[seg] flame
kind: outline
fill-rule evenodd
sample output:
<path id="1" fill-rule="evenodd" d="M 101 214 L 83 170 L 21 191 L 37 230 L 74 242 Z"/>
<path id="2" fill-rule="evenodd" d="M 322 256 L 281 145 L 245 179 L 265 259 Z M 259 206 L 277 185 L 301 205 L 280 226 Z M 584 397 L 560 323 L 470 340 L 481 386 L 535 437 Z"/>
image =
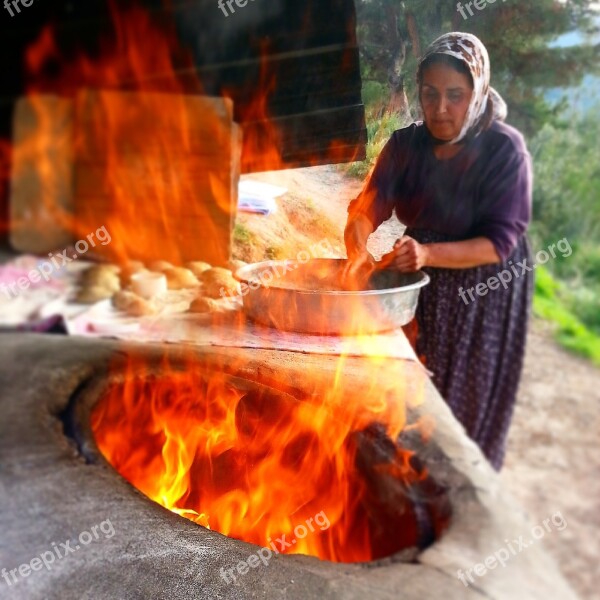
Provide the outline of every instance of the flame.
<path id="1" fill-rule="evenodd" d="M 268 44 L 263 47 L 259 83 L 251 85 L 249 105 L 235 108 L 245 123 L 243 134 L 231 123 L 234 108 L 230 102 L 216 103 L 200 97 L 202 86 L 196 76 L 192 55 L 181 47 L 173 24 L 159 22 L 141 8 L 119 9 L 115 1 L 109 3 L 112 20 L 112 32 L 100 40 L 93 55 L 78 48 L 67 50 L 60 48 L 53 26 L 46 26 L 24 56 L 27 86 L 26 105 L 37 121 L 24 140 L 18 141 L 12 155 L 12 179 L 27 190 L 32 166 L 39 181 L 40 210 L 11 216 L 11 229 L 37 232 L 44 243 L 49 223 L 63 230 L 72 240 L 83 238 L 103 225 L 110 231 L 113 242 L 103 250 L 119 262 L 135 258 L 146 262 L 160 258 L 177 264 L 198 259 L 225 265 L 237 203 L 237 180 L 240 171 L 276 170 L 293 166 L 281 153 L 285 145 L 278 122 L 269 113 L 269 99 L 277 86 L 275 67 L 270 67 Z M 332 142 L 325 151 L 330 163 L 357 159 L 360 148 L 350 148 L 342 142 Z M 56 95 L 71 103 L 73 126 L 56 131 L 56 103 L 49 100 Z M 74 180 L 73 193 L 57 193 L 57 182 Z M 11 162 L 10 144 L 1 144 L 0 165 Z M 301 159 L 304 165 L 322 163 L 316 152 Z M 233 90 L 223 89 L 222 96 L 233 96 Z"/>
<path id="2" fill-rule="evenodd" d="M 333 378 L 298 373 L 272 378 L 271 389 L 227 376 L 244 366 L 200 362 L 194 355 L 174 364 L 165 359 L 158 371 L 144 358 L 132 356 L 126 366 L 113 364 L 111 383 L 92 413 L 92 426 L 100 451 L 119 473 L 153 500 L 175 513 L 224 534 L 270 548 L 275 539 L 326 515 L 328 527 L 317 526 L 281 552 L 308 554 L 331 560 L 351 562 L 375 559 L 419 543 L 418 521 L 409 496 L 428 475 L 415 465 L 412 453 L 392 443 L 406 427 L 406 410 L 422 400 L 421 379 L 413 390 L 401 363 L 368 358 L 369 378 L 361 387 L 344 376 L 347 357 L 342 355 Z M 41 183 L 42 213 L 78 239 L 103 226 L 110 232 L 112 243 L 106 247 L 116 261 L 163 259 L 177 264 L 199 258 L 219 265 L 228 259 L 222 233 L 229 231 L 236 201 L 239 134 L 232 124 L 233 103 L 186 95 L 186 89 L 202 94 L 201 83 L 190 84 L 193 60 L 182 50 L 172 29 L 156 22 L 141 8 L 118 11 L 111 2 L 114 34 L 101 42 L 95 57 L 81 52 L 66 57 L 58 46 L 53 28 L 48 26 L 26 55 L 28 109 L 35 115 L 33 131 L 12 148 L 2 145 L 1 170 L 12 152 L 15 180 L 27 179 L 27 167 L 34 164 Z M 245 111 L 244 154 L 254 170 L 287 168 L 278 123 L 269 116 L 269 96 L 278 84 L 264 53 L 258 93 Z M 70 107 L 74 125 L 56 131 L 56 113 L 51 110 L 48 94 L 57 95 Z M 74 196 L 59 203 L 57 163 L 73 169 Z M 328 162 L 352 160 L 344 143 L 332 143 Z M 13 228 L 26 225 L 43 234 L 44 227 L 29 216 L 27 223 L 12 223 Z M 302 377 L 302 397 L 287 392 Z M 187 65 L 185 88 L 178 77 L 183 66 Z M 357 312 L 356 323 L 366 322 L 368 316 Z"/>
<path id="3" fill-rule="evenodd" d="M 174 32 L 163 25 L 159 26 L 140 7 L 119 12 L 111 2 L 114 31 L 110 38 L 101 40 L 97 58 L 80 52 L 66 58 L 58 47 L 53 27 L 47 26 L 24 55 L 28 79 L 27 96 L 18 104 L 27 117 L 24 134 L 11 146 L 3 143 L 0 163 L 12 163 L 13 191 L 30 193 L 32 179 L 37 185 L 38 210 L 12 215 L 10 227 L 18 240 L 21 231 L 36 232 L 43 248 L 47 222 L 64 231 L 68 239 L 83 239 L 103 226 L 110 232 L 112 243 L 103 249 L 115 261 L 163 259 L 177 264 L 201 258 L 217 265 L 227 263 L 232 220 L 236 210 L 240 155 L 238 126 L 233 123 L 233 106 L 229 100 L 187 95 L 177 73 L 194 63 L 178 45 Z M 185 88 L 202 92 L 199 82 L 189 82 L 189 70 Z M 63 113 L 70 113 L 69 123 L 57 129 Z M 60 190 L 60 182 L 73 184 L 73 190 Z"/>
<path id="4" fill-rule="evenodd" d="M 243 147 L 243 172 L 274 171 L 298 166 L 282 154 L 287 142 L 299 147 L 302 142 L 311 143 L 311 138 L 302 139 L 303 132 L 296 127 L 294 140 L 284 140 L 279 124 L 285 117 L 274 119 L 270 113 L 269 106 L 270 97 L 277 88 L 277 74 L 269 59 L 269 43 L 262 43 L 259 83 L 248 105 L 237 110 L 244 124 Z M 329 143 L 327 148 L 319 151 L 313 149 L 300 153 L 297 148 L 294 154 L 302 167 L 322 165 L 322 155 L 326 156 L 329 164 L 352 162 L 365 159 L 364 150 L 358 145 L 349 146 L 343 141 L 334 140 Z M 350 70 L 351 66 L 349 57 L 351 50 L 347 50 L 344 59 L 345 64 L 341 70 Z M 224 95 L 233 95 L 231 90 L 224 90 Z M 321 118 L 328 119 L 324 114 Z M 325 109 L 321 113 L 328 113 Z"/>
<path id="5" fill-rule="evenodd" d="M 33 164 L 40 183 L 42 206 L 37 219 L 47 218 L 71 234 L 73 239 L 84 238 L 104 225 L 113 240 L 104 250 L 119 263 L 135 258 L 147 262 L 158 258 L 178 264 L 199 258 L 218 265 L 227 263 L 232 219 L 236 209 L 239 154 L 239 129 L 233 122 L 233 106 L 229 100 L 187 95 L 177 73 L 192 66 L 193 60 L 179 46 L 174 32 L 167 26 L 158 26 L 144 10 L 135 8 L 119 12 L 111 2 L 114 31 L 111 37 L 100 41 L 99 55 L 93 58 L 81 52 L 66 59 L 58 48 L 52 27 L 45 28 L 36 42 L 26 51 L 25 62 L 29 80 L 25 105 L 37 120 L 29 135 L 14 148 L 13 181 L 26 181 Z M 47 94 L 57 94 L 73 109 L 72 126 L 56 132 L 56 98 Z M 73 181 L 73 196 L 61 202 L 53 180 Z M 13 231 L 23 227 L 44 230 L 41 222 L 33 222 L 29 213 L 25 222 L 12 222 Z M 189 76 L 185 89 L 201 90 L 200 82 L 190 83 Z M 65 148 L 63 161 L 56 158 L 56 148 Z M 56 165 L 73 170 L 69 173 L 57 173 Z"/>
<path id="6" fill-rule="evenodd" d="M 372 380 L 362 387 L 344 377 L 345 358 L 341 359 L 332 379 L 315 377 L 306 383 L 304 396 L 300 400 L 284 392 L 286 375 L 273 382 L 278 390 L 231 377 L 222 370 L 226 365 L 204 363 L 190 355 L 178 363 L 163 359 L 157 371 L 142 357 L 130 356 L 126 366 L 116 363 L 111 371 L 116 378 L 93 409 L 91 422 L 97 445 L 106 459 L 125 478 L 155 502 L 199 524 L 229 536 L 288 553 L 301 553 L 342 562 L 369 561 L 419 543 L 408 493 L 386 499 L 386 481 L 407 490 L 425 479 L 427 473 L 413 466 L 412 453 L 391 443 L 406 427 L 406 408 L 421 402 L 423 381 L 410 390 L 400 362 L 395 362 L 390 376 L 390 361 L 371 361 Z M 385 458 L 360 459 L 374 432 L 388 443 Z M 286 550 L 272 544 L 283 534 L 295 542 Z M 295 538 L 299 525 L 308 529 L 305 535 Z"/>
<path id="7" fill-rule="evenodd" d="M 243 143 L 244 171 L 251 171 L 255 172 L 282 169 L 286 167 L 280 151 L 282 144 L 280 133 L 270 116 L 268 106 L 270 97 L 276 89 L 276 79 L 268 65 L 267 57 L 268 53 L 268 44 L 263 42 L 261 50 L 262 58 L 258 85 L 251 101 L 245 109 L 239 110 L 241 119 L 248 124 L 244 127 Z M 233 91 L 225 89 L 223 93 L 227 96 L 233 96 Z"/>

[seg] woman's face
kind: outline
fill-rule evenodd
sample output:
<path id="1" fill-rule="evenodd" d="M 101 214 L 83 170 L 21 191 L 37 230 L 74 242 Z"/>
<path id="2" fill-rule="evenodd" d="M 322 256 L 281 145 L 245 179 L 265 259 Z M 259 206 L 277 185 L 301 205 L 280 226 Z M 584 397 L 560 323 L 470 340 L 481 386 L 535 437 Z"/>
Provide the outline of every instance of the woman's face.
<path id="1" fill-rule="evenodd" d="M 438 63 L 428 67 L 422 74 L 421 93 L 421 102 L 427 127 L 434 137 L 445 141 L 449 141 L 457 137 L 462 129 L 473 93 L 473 88 L 470 78 L 466 75 L 457 71 L 448 65 Z"/>

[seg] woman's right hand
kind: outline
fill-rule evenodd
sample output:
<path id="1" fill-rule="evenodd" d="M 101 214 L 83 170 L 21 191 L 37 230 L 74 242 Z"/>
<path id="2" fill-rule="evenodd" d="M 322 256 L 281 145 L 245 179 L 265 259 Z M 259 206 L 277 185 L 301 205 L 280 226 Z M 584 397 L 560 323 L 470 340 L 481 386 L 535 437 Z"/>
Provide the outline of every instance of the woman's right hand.
<path id="1" fill-rule="evenodd" d="M 373 257 L 366 249 L 354 252 L 349 257 L 343 271 L 343 277 L 344 287 L 351 289 L 363 289 L 372 273 L 375 271 L 377 264 Z"/>
<path id="2" fill-rule="evenodd" d="M 342 273 L 342 283 L 346 289 L 359 290 L 362 285 L 366 285 L 368 279 L 376 267 L 376 261 L 366 248 L 368 238 L 373 231 L 373 227 L 370 220 L 364 215 L 359 214 L 349 220 L 344 231 L 344 239 L 347 251 L 348 259 L 346 264 Z"/>
<path id="3" fill-rule="evenodd" d="M 375 258 L 371 255 L 372 254 L 365 249 L 354 253 L 349 257 L 349 261 L 354 264 L 358 268 L 375 268 L 376 264 L 377 264 Z"/>

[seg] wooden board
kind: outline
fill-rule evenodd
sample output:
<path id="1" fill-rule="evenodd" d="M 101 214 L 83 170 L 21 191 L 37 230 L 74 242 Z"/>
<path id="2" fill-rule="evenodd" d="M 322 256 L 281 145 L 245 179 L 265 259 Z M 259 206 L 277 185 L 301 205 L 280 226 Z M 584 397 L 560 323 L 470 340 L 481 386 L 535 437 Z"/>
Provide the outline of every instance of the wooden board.
<path id="1" fill-rule="evenodd" d="M 190 260 L 204 260 L 213 264 L 226 264 L 229 259 L 239 180 L 240 130 L 232 121 L 233 109 L 230 100 L 186 95 L 83 90 L 76 98 L 76 120 L 78 148 L 75 170 L 75 208 L 79 227 L 85 230 L 105 225 L 113 237 L 113 242 L 102 249 L 114 260 L 136 259 L 146 262 L 162 259 L 178 265 Z"/>
<path id="2" fill-rule="evenodd" d="M 72 190 L 73 154 L 72 140 L 73 120 L 73 106 L 71 101 L 50 95 L 21 98 L 16 104 L 13 126 L 13 160 L 9 200 L 10 242 L 14 249 L 24 253 L 45 254 L 58 248 L 64 248 L 74 241 L 71 225 L 74 204 Z"/>

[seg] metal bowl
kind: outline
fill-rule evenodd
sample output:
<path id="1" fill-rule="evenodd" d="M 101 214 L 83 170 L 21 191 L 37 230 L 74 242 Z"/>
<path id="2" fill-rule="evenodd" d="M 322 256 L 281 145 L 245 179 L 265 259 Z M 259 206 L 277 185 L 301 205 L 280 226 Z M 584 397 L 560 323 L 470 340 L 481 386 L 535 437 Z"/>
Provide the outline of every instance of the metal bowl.
<path id="1" fill-rule="evenodd" d="M 378 270 L 371 275 L 364 290 L 355 291 L 291 288 L 284 285 L 284 277 L 300 268 L 318 273 L 321 282 L 333 281 L 348 261 L 342 259 L 314 259 L 307 262 L 290 260 L 276 261 L 266 261 L 245 266 L 235 272 L 236 279 L 241 282 L 244 310 L 247 316 L 258 323 L 286 331 L 323 335 L 357 335 L 383 332 L 399 328 L 412 320 L 416 310 L 420 289 L 429 283 L 430 277 L 422 272 L 408 274 L 390 270 Z"/>

